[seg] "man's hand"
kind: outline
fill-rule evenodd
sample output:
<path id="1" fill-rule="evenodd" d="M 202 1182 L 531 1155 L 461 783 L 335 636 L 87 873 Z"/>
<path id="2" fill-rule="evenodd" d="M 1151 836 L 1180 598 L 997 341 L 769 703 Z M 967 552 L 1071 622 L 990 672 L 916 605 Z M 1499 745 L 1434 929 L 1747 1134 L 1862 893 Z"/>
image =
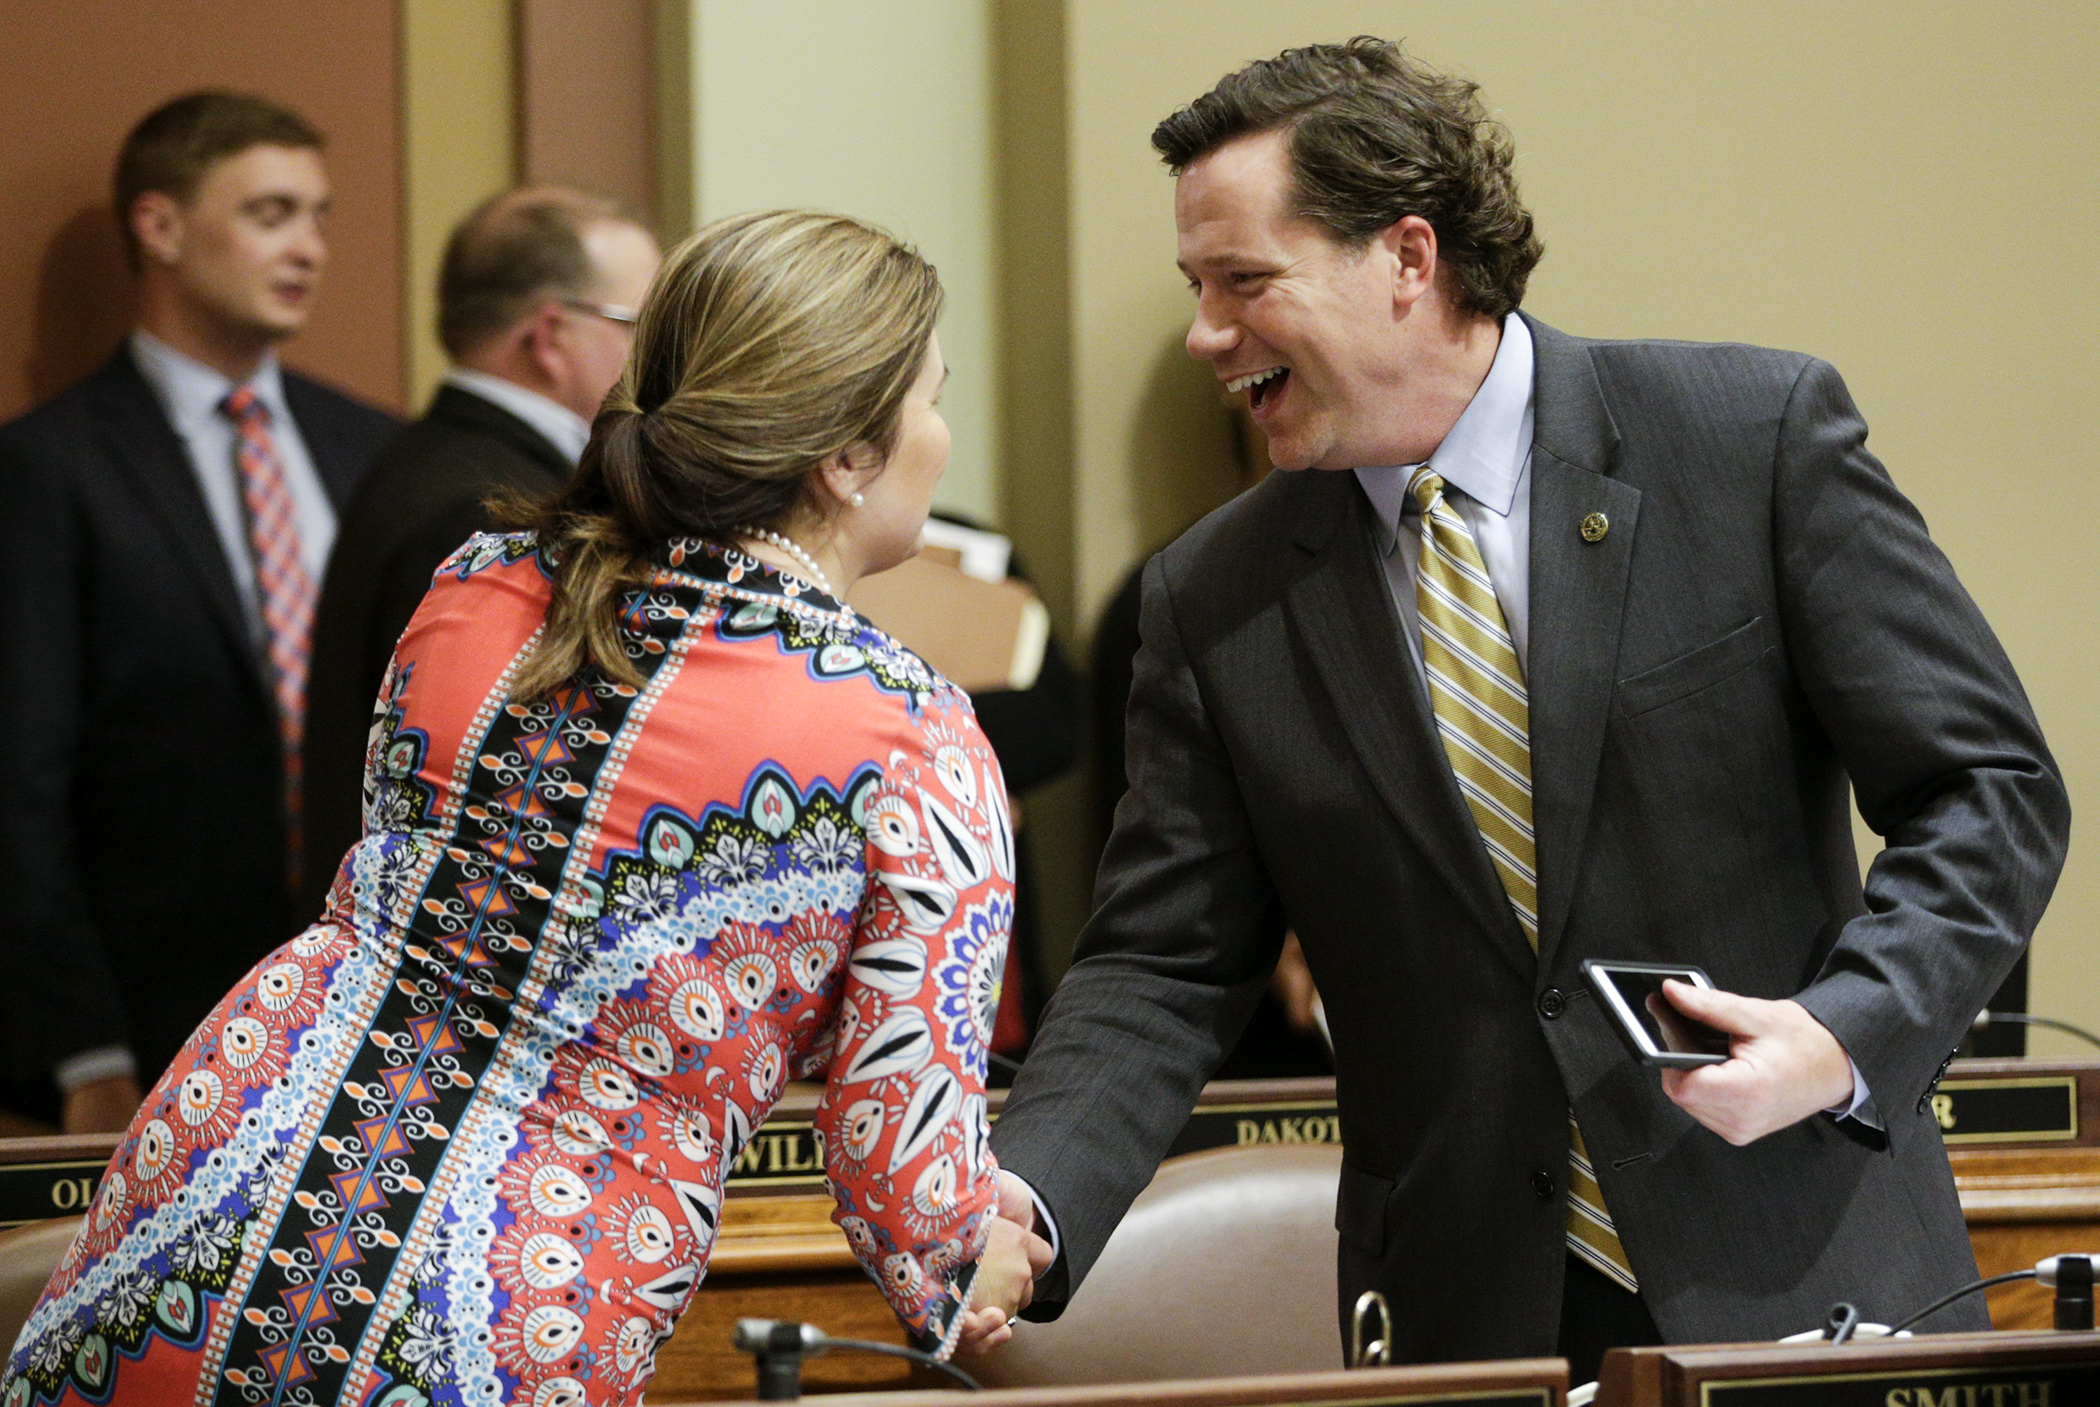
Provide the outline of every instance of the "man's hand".
<path id="1" fill-rule="evenodd" d="M 136 1078 L 126 1075 L 91 1081 L 75 1087 L 65 1094 L 62 1117 L 62 1131 L 69 1134 L 125 1131 L 142 1102 L 143 1095 Z"/>
<path id="2" fill-rule="evenodd" d="M 1048 1244 L 1006 1217 L 1003 1197 L 1000 1213 L 992 1218 L 986 1243 L 972 1288 L 972 1309 L 967 1310 L 957 1346 L 980 1354 L 1008 1340 L 1012 1334 L 1011 1319 L 1030 1302 L 1037 1259 L 1047 1266 L 1049 1258 Z"/>
<path id="3" fill-rule="evenodd" d="M 1730 1057 L 1725 1063 L 1687 1068 L 1665 1068 L 1661 1073 L 1663 1091 L 1697 1121 L 1738 1147 L 1852 1099 L 1852 1065 L 1840 1041 L 1801 1005 L 1793 1000 L 1768 1001 L 1694 986 L 1671 979 L 1664 982 L 1663 991 L 1678 1010 L 1731 1036 Z"/>
<path id="4" fill-rule="evenodd" d="M 1320 1030 L 1320 1018 L 1316 1013 L 1320 1005 L 1320 998 L 1296 932 L 1288 932 L 1269 986 L 1282 1008 L 1289 1025 L 1299 1033 L 1314 1034 Z"/>

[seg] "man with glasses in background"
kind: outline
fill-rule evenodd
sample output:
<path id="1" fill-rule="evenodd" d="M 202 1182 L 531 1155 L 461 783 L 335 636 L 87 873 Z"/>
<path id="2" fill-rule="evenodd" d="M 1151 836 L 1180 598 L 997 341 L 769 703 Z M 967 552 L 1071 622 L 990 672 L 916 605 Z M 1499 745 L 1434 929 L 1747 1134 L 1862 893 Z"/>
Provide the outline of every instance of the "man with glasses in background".
<path id="1" fill-rule="evenodd" d="M 469 536 L 494 526 L 487 504 L 493 496 L 549 493 L 566 479 L 589 439 L 590 422 L 624 366 L 638 308 L 661 259 L 655 238 L 614 201 L 571 189 L 542 185 L 500 193 L 468 215 L 449 238 L 438 279 L 438 332 L 453 364 L 425 413 L 390 444 L 345 512 L 317 611 L 308 721 L 309 840 L 302 907 L 306 920 L 318 915 L 345 852 L 359 839 L 363 770 L 372 706 L 392 650 L 443 560 Z"/>

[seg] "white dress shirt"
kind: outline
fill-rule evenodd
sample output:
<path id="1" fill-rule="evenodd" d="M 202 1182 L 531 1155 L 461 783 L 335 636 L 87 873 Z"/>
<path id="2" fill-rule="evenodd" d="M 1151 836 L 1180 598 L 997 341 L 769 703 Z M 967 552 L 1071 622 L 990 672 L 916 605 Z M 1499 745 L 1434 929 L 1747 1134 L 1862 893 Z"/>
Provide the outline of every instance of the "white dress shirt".
<path id="1" fill-rule="evenodd" d="M 573 464 L 579 460 L 591 433 L 590 423 L 568 408 L 543 395 L 488 373 L 454 367 L 444 377 L 444 383 L 478 396 L 517 417 L 550 442 Z"/>

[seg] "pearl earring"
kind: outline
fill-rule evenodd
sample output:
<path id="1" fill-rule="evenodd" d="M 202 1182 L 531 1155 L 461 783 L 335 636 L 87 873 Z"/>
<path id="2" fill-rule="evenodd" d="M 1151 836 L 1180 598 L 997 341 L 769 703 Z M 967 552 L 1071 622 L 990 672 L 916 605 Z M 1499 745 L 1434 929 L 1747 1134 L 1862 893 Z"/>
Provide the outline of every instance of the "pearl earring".
<path id="1" fill-rule="evenodd" d="M 854 491 L 848 496 L 847 503 L 854 508 L 859 508 L 865 506 L 865 495 L 859 491 Z"/>

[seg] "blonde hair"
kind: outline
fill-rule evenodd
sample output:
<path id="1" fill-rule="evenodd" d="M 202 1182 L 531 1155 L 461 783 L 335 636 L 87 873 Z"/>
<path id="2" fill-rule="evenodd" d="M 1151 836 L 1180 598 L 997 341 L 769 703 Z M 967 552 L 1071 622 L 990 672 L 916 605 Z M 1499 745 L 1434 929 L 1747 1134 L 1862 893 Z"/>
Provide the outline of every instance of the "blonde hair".
<path id="1" fill-rule="evenodd" d="M 551 564 L 554 592 L 541 642 L 521 672 L 514 694 L 522 700 L 546 695 L 588 665 L 619 682 L 640 686 L 642 677 L 621 646 L 618 619 L 621 595 L 648 582 L 651 551 L 673 537 L 724 537 L 740 526 L 782 527 L 799 511 L 817 507 L 811 476 L 830 456 L 862 446 L 884 461 L 894 447 L 904 400 L 927 354 L 944 298 L 935 271 L 919 254 L 884 231 L 849 216 L 806 211 L 771 211 L 732 216 L 705 227 L 671 252 L 645 300 L 625 370 L 594 423 L 591 439 L 570 485 L 545 505 L 505 513 L 512 525 L 533 528 Z"/>

